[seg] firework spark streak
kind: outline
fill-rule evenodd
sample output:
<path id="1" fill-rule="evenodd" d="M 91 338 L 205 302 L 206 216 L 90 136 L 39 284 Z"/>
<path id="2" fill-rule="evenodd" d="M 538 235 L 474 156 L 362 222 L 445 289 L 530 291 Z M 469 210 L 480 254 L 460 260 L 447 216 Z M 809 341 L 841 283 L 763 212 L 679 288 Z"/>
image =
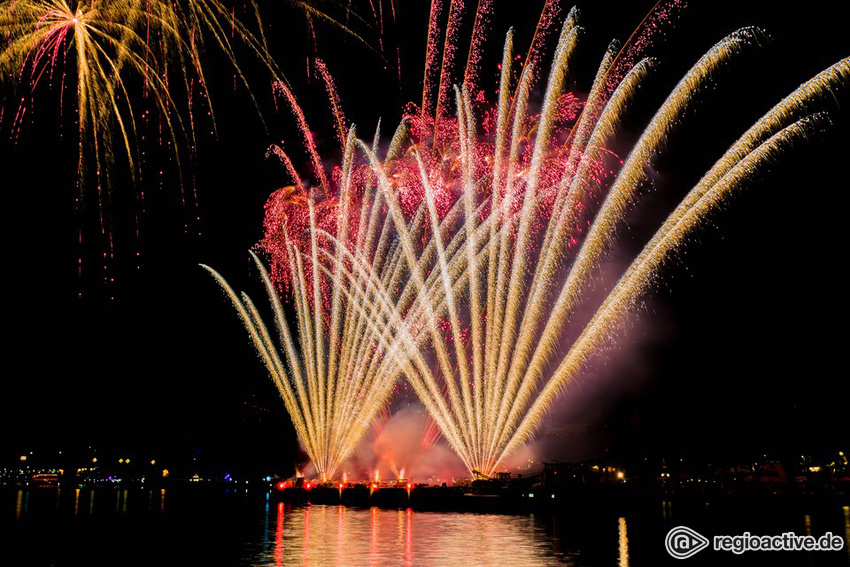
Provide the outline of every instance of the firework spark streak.
<path id="1" fill-rule="evenodd" d="M 455 116 L 449 116 L 444 86 L 452 77 L 432 78 L 438 59 L 434 29 L 430 29 L 423 111 L 407 117 L 396 132 L 387 155 L 379 156 L 377 139 L 370 146 L 347 135 L 343 163 L 330 188 L 318 172 L 320 203 L 300 183 L 275 194 L 267 205 L 265 249 L 271 258 L 272 277 L 259 265 L 284 339 L 286 371 L 250 299 L 238 297 L 221 279 L 279 387 L 305 447 L 319 470 L 329 476 L 353 449 L 401 376 L 410 383 L 442 434 L 469 471 L 490 474 L 532 437 L 560 392 L 615 335 L 627 313 L 633 310 L 666 261 L 711 211 L 787 148 L 828 124 L 826 116 L 812 111 L 813 103 L 850 80 L 850 60 L 845 58 L 799 87 L 745 132 L 685 197 L 611 289 L 586 324 L 577 317 L 603 261 L 647 183 L 649 168 L 698 94 L 735 55 L 758 42 L 759 30 L 744 28 L 721 40 L 696 62 L 669 94 L 622 162 L 610 150 L 628 106 L 653 67 L 652 59 L 635 57 L 635 46 L 645 43 L 645 35 L 636 34 L 622 48 L 614 44 L 606 52 L 584 105 L 564 91 L 564 79 L 579 39 L 578 14 L 574 8 L 562 25 L 539 113 L 529 101 L 539 69 L 527 63 L 512 90 L 513 34 L 507 34 L 496 105 L 480 104 L 467 83 L 454 91 Z M 295 303 L 301 356 L 296 355 L 273 282 L 280 283 Z M 570 345 L 562 344 L 579 323 L 583 325 Z M 444 70 L 453 68 L 451 54 L 444 56 Z M 527 61 L 542 61 L 540 53 L 530 53 Z M 432 25 L 442 9 L 435 1 Z M 437 83 L 435 105 L 428 89 Z M 453 2 L 450 13 L 463 8 Z"/>
<path id="2" fill-rule="evenodd" d="M 230 64 L 235 79 L 244 85 L 261 119 L 260 107 L 236 57 L 244 51 L 262 65 L 276 83 L 281 80 L 281 72 L 267 50 L 256 5 L 252 3 L 260 32 L 257 36 L 237 17 L 234 9 L 217 0 L 41 0 L 0 0 L 0 72 L 3 81 L 22 86 L 25 94 L 13 97 L 17 108 L 11 131 L 16 140 L 29 106 L 34 105 L 36 87 L 48 83 L 59 90 L 59 112 L 64 115 L 63 104 L 71 88 L 77 132 L 77 201 L 80 211 L 89 207 L 98 212 L 105 265 L 113 255 L 111 216 L 112 189 L 116 187 L 115 168 L 119 161 L 125 162 L 132 186 L 138 186 L 143 203 L 142 167 L 151 148 L 145 146 L 145 138 L 157 139 L 176 168 L 183 203 L 197 206 L 197 194 L 187 197 L 183 164 L 186 157 L 193 157 L 198 144 L 196 133 L 196 114 L 206 111 L 215 134 L 216 122 L 202 58 L 207 44 L 215 47 Z M 296 9 L 334 23 L 333 19 L 306 2 L 289 2 Z M 352 30 L 338 24 L 343 30 L 357 37 Z M 106 282 L 109 266 L 102 266 Z M 138 237 L 139 211 L 135 211 Z M 151 127 L 158 135 L 149 136 Z"/>
<path id="3" fill-rule="evenodd" d="M 379 374 L 366 368 L 367 362 L 381 359 L 386 342 L 375 341 L 381 322 L 362 306 L 371 304 L 372 300 L 364 294 L 362 284 L 346 292 L 343 279 L 347 273 L 341 245 L 332 252 L 319 248 L 315 205 L 310 197 L 306 204 L 310 229 L 308 247 L 303 251 L 287 240 L 289 278 L 298 321 L 298 344 L 296 349 L 277 290 L 259 259 L 254 256 L 273 307 L 286 361 L 284 365 L 257 310 L 247 295 L 237 295 L 215 271 L 205 266 L 224 288 L 236 307 L 267 367 L 275 380 L 304 447 L 322 478 L 330 478 L 370 427 L 375 416 L 387 402 L 395 380 L 379 380 Z M 343 195 L 351 195 L 350 185 L 355 144 L 353 128 L 347 138 L 342 180 Z M 349 200 L 344 197 L 335 231 L 343 240 L 347 239 Z"/>
<path id="4" fill-rule="evenodd" d="M 135 173 L 137 156 L 134 139 L 138 118 L 131 107 L 128 77 L 142 80 L 145 95 L 160 112 L 173 142 L 175 133 L 191 128 L 191 121 L 184 127 L 179 114 L 174 114 L 180 100 L 170 94 L 176 88 L 175 79 L 182 84 L 190 107 L 193 88 L 190 84 L 194 73 L 204 94 L 208 98 L 201 59 L 203 36 L 208 34 L 234 64 L 234 70 L 241 77 L 241 71 L 235 61 L 233 34 L 238 31 L 239 37 L 272 71 L 277 72 L 276 66 L 258 40 L 221 5 L 213 0 L 191 0 L 181 3 L 141 0 L 80 1 L 74 4 L 63 0 L 25 0 L 13 2 L 5 1 L 0 6 L 0 28 L 6 42 L 0 54 L 0 69 L 5 75 L 29 82 L 32 90 L 47 76 L 60 75 L 64 86 L 66 55 L 71 54 L 77 82 L 76 97 L 80 135 L 80 174 L 86 164 L 84 156 L 90 144 L 99 146 L 95 160 L 99 174 L 105 174 L 104 167 L 112 162 L 113 139 L 119 139 L 130 165 L 131 173 Z"/>

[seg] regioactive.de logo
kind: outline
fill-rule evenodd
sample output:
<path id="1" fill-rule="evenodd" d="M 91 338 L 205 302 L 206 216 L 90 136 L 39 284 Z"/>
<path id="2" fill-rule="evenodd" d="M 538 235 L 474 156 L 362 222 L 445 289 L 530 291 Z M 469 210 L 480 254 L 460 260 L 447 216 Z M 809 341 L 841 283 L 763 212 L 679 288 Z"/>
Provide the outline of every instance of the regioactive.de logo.
<path id="1" fill-rule="evenodd" d="M 730 551 L 738 555 L 748 552 L 767 551 L 839 551 L 844 549 L 845 543 L 844 538 L 831 532 L 826 532 L 820 536 L 806 535 L 800 535 L 790 532 L 772 535 L 759 535 L 745 532 L 738 535 L 714 535 L 713 540 L 713 550 L 718 551 Z M 685 526 L 677 526 L 669 531 L 665 539 L 665 546 L 669 554 L 676 559 L 687 559 L 710 545 L 711 541 L 694 530 Z"/>
<path id="2" fill-rule="evenodd" d="M 671 529 L 668 533 L 665 539 L 665 546 L 669 554 L 676 559 L 686 559 L 694 555 L 707 547 L 710 543 L 708 539 L 692 529 L 685 526 L 678 526 Z"/>

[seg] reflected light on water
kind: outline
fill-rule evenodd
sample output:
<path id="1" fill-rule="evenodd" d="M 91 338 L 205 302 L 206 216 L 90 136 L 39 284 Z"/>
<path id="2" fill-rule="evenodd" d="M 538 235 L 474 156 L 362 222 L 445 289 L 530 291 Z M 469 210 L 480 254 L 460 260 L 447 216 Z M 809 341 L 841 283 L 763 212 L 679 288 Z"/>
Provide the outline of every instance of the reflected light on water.
<path id="1" fill-rule="evenodd" d="M 269 496 L 268 492 L 265 496 L 264 512 L 263 519 L 263 538 L 262 543 L 264 552 L 268 551 L 269 529 L 269 517 L 270 507 Z"/>
<path id="2" fill-rule="evenodd" d="M 453 513 L 423 513 L 410 510 L 350 509 L 339 506 L 313 506 L 291 509 L 279 502 L 274 530 L 274 548 L 270 551 L 258 545 L 256 556 L 249 559 L 252 565 L 274 567 L 293 564 L 394 566 L 401 565 L 453 566 L 473 563 L 479 565 L 564 565 L 567 558 L 553 547 L 551 538 L 539 522 L 528 516 L 488 515 Z M 629 565 L 625 520 L 620 518 L 620 565 Z"/>
<path id="3" fill-rule="evenodd" d="M 301 565 L 305 565 L 309 563 L 310 551 L 310 541 L 311 537 L 310 528 L 310 509 L 309 507 L 303 510 L 306 510 L 302 518 L 303 524 L 303 531 L 300 532 L 303 534 L 303 540 L 301 558 Z M 320 540 L 321 543 L 324 540 Z"/>
<path id="4" fill-rule="evenodd" d="M 664 520 L 669 521 L 671 517 L 671 513 L 672 505 L 671 501 L 667 500 L 662 500 L 662 515 Z"/>
<path id="5" fill-rule="evenodd" d="M 671 518 L 669 500 L 649 514 L 636 510 L 614 514 L 583 509 L 564 509 L 556 516 L 455 513 L 318 505 L 293 508 L 267 494 L 257 494 L 246 500 L 241 492 L 173 488 L 140 490 L 111 487 L 62 488 L 59 512 L 54 509 L 59 490 L 51 488 L 13 488 L 0 492 L 0 503 L 8 510 L 0 516 L 0 566 L 20 564 L 6 560 L 10 553 L 30 557 L 30 564 L 113 565 L 114 552 L 134 549 L 147 558 L 139 565 L 157 565 L 157 559 L 173 552 L 176 544 L 178 555 L 198 559 L 187 564 L 242 567 L 282 567 L 292 565 L 332 565 L 365 567 L 494 565 L 546 566 L 550 565 L 617 566 L 665 564 L 669 558 L 660 542 Z M 787 531 L 818 536 L 827 531 L 850 538 L 850 507 L 843 504 L 822 509 L 798 509 L 787 514 L 768 513 L 750 525 L 753 533 L 779 533 Z M 836 565 L 848 557 L 846 549 L 834 554 L 808 554 L 809 565 Z M 162 538 L 164 526 L 179 530 L 180 536 Z M 729 516 L 721 513 L 718 522 L 728 521 Z M 684 516 L 685 526 L 693 518 Z"/>
<path id="6" fill-rule="evenodd" d="M 845 549 L 849 557 L 850 555 L 850 506 L 843 506 L 844 517 L 845 535 Z"/>
<path id="7" fill-rule="evenodd" d="M 618 522 L 619 526 L 619 550 L 618 561 L 619 567 L 629 567 L 629 558 L 628 541 L 626 520 L 624 517 L 620 517 Z"/>
<path id="8" fill-rule="evenodd" d="M 283 502 L 279 502 L 277 510 L 277 517 L 275 531 L 274 566 L 279 567 L 283 565 L 284 551 L 284 530 L 285 506 Z"/>
<path id="9" fill-rule="evenodd" d="M 409 507 L 405 512 L 405 565 L 413 565 L 413 512 Z"/>
<path id="10" fill-rule="evenodd" d="M 378 553 L 378 533 L 379 529 L 378 516 L 378 508 L 373 506 L 370 510 L 370 521 L 371 525 L 370 534 L 370 559 L 374 559 Z M 374 565 L 374 561 L 370 564 Z M 376 473 L 376 479 L 377 477 L 377 471 Z"/>
<path id="11" fill-rule="evenodd" d="M 20 520 L 23 512 L 23 507 L 24 491 L 19 489 L 17 492 L 16 503 L 16 520 Z"/>

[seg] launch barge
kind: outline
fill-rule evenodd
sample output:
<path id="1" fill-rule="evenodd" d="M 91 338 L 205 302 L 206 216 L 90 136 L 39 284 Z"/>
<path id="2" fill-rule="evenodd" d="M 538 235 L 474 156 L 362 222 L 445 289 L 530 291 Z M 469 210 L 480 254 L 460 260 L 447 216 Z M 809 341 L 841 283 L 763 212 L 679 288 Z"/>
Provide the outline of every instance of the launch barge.
<path id="1" fill-rule="evenodd" d="M 509 512 L 552 511 L 564 508 L 568 502 L 573 505 L 591 501 L 597 504 L 609 503 L 616 507 L 627 503 L 638 496 L 633 488 L 622 483 L 590 486 L 569 474 L 571 482 L 562 482 L 555 473 L 560 472 L 548 467 L 544 472 L 514 479 L 507 476 L 491 478 L 480 475 L 477 479 L 450 485 L 443 483 L 439 485 L 412 482 L 404 479 L 390 482 L 320 482 L 302 479 L 281 481 L 274 485 L 273 493 L 275 498 L 293 505 L 321 504 L 396 509 L 410 508 L 419 511 Z"/>

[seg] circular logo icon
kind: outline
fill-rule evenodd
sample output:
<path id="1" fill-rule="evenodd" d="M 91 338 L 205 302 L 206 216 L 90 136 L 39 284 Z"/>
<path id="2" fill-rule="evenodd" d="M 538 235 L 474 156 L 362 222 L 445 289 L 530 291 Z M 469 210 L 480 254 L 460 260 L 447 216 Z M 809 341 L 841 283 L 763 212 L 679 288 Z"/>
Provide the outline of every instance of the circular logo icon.
<path id="1" fill-rule="evenodd" d="M 677 526 L 669 531 L 665 539 L 665 546 L 669 554 L 676 559 L 686 559 L 694 555 L 705 548 L 709 545 L 709 540 L 697 532 L 685 526 Z"/>

